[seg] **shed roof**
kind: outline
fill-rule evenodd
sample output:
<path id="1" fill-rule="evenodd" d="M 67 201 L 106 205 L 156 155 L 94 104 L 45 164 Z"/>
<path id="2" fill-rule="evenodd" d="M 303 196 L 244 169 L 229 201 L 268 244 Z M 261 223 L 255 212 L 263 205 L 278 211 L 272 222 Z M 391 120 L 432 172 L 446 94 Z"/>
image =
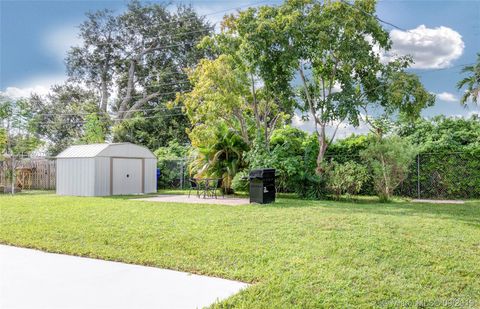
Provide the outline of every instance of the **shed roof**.
<path id="1" fill-rule="evenodd" d="M 79 158 L 102 157 L 125 157 L 148 158 L 155 158 L 154 154 L 148 149 L 142 146 L 137 145 L 130 143 L 103 143 L 101 144 L 75 145 L 69 147 L 60 153 L 56 158 Z"/>

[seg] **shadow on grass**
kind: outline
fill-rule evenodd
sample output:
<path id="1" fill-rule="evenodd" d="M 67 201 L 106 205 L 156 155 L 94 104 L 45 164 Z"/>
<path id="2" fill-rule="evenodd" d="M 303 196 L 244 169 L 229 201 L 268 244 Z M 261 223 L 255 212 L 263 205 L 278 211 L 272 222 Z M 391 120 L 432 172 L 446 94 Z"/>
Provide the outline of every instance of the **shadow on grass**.
<path id="1" fill-rule="evenodd" d="M 128 195 L 120 195 L 104 196 L 99 197 L 105 199 L 124 200 L 132 200 L 144 198 L 153 197 L 160 195 L 157 193 L 150 193 L 148 194 L 144 194 L 138 195 L 140 194 Z"/>
<path id="2" fill-rule="evenodd" d="M 462 221 L 471 224 L 480 228 L 480 202 L 475 200 L 466 202 L 465 204 L 442 204 L 420 203 L 414 203 L 403 200 L 396 200 L 386 203 L 379 202 L 373 198 L 367 199 L 362 198 L 354 201 L 350 200 L 319 200 L 321 201 L 306 200 L 280 199 L 277 203 L 264 205 L 260 206 L 267 207 L 284 207 L 288 208 L 297 207 L 325 207 L 329 211 L 345 213 L 347 211 L 354 213 L 363 213 L 384 215 L 393 216 L 433 216 Z"/>
<path id="3" fill-rule="evenodd" d="M 56 193 L 55 190 L 23 190 L 21 191 L 16 193 L 12 195 L 11 193 L 5 193 L 1 192 L 0 195 L 1 196 L 23 196 L 42 195 L 53 195 Z"/>
<path id="4" fill-rule="evenodd" d="M 188 195 L 188 190 L 161 190 L 161 191 L 154 193 L 145 194 L 127 195 L 123 195 L 103 196 L 99 198 L 102 198 L 109 199 L 128 200 L 132 200 L 152 197 L 170 195 Z M 247 195 L 241 194 L 233 194 L 229 195 L 225 195 L 226 198 L 244 198 L 248 197 L 248 193 Z M 191 193 L 192 197 L 196 194 L 193 190 Z"/>
<path id="5" fill-rule="evenodd" d="M 323 200 L 307 200 L 299 199 L 295 194 L 285 193 L 278 193 L 276 202 L 271 204 L 252 204 L 256 207 L 267 208 L 297 208 L 324 207 L 329 211 L 343 213 L 347 212 L 358 213 L 364 213 L 394 216 L 422 216 L 426 215 L 443 217 L 447 219 L 459 220 L 480 227 L 480 201 L 468 201 L 464 204 L 441 204 L 419 203 L 413 203 L 404 198 L 395 198 L 389 202 L 380 202 L 376 196 L 355 196 L 347 198 L 343 197 L 338 199 L 330 198 Z M 172 190 L 163 190 L 156 193 L 140 195 L 108 196 L 103 198 L 122 200 L 133 200 L 140 198 L 171 194 L 188 194 L 188 191 Z M 234 197 L 248 197 L 247 193 L 237 194 Z M 187 200 L 184 204 L 188 204 Z"/>
<path id="6" fill-rule="evenodd" d="M 409 202 L 405 199 L 399 198 L 387 203 L 379 202 L 377 198 L 372 196 L 356 196 L 348 199 L 344 198 L 336 200 L 332 199 L 320 200 L 304 200 L 297 198 L 294 194 L 282 193 L 277 194 L 277 202 L 270 204 L 256 205 L 253 207 L 268 208 L 300 208 L 321 207 L 330 212 L 334 212 L 343 213 L 347 212 L 356 213 L 364 213 L 394 216 L 422 216 L 427 215 L 449 219 L 457 220 L 471 224 L 476 227 L 480 227 L 480 200 L 467 200 L 465 204 L 443 204 L 415 203 Z M 188 190 L 171 190 L 165 191 L 163 190 L 155 193 L 140 195 L 129 195 L 107 196 L 100 198 L 114 200 L 130 200 L 167 194 L 188 194 Z M 42 191 L 32 190 L 30 191 L 25 191 L 15 194 L 19 196 L 54 195 L 55 191 Z M 249 195 L 245 193 L 234 196 L 237 197 L 246 197 Z M 7 194 L 0 196 L 7 196 Z"/>

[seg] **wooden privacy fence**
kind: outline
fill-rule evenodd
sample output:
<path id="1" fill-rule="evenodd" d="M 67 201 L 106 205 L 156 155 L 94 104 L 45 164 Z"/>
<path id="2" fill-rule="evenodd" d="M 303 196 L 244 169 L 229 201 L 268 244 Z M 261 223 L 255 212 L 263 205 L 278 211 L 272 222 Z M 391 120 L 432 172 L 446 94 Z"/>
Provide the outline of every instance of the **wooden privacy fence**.
<path id="1" fill-rule="evenodd" d="M 37 190 L 54 190 L 56 187 L 56 161 L 48 158 L 28 158 L 24 159 L 20 159 L 15 162 L 15 172 L 16 186 L 24 190 L 36 189 Z M 0 186 L 11 186 L 9 182 L 11 171 L 11 162 L 4 161 L 0 162 L 1 166 L 0 171 Z"/>

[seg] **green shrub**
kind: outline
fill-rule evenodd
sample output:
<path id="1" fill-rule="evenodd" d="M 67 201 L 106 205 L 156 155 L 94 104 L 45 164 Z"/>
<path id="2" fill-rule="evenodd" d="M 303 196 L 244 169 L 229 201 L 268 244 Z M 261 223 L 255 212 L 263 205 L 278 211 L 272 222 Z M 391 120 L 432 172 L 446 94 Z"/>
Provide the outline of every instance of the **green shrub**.
<path id="1" fill-rule="evenodd" d="M 241 179 L 247 177 L 248 177 L 249 172 L 245 170 L 240 172 L 239 172 L 233 177 L 232 182 L 232 189 L 236 192 L 249 192 L 249 183 L 248 179 Z"/>
<path id="2" fill-rule="evenodd" d="M 313 199 L 313 200 L 325 198 L 327 194 L 326 181 L 326 177 L 313 174 L 305 173 L 301 173 L 295 180 L 294 191 L 300 198 L 307 199 Z"/>
<path id="3" fill-rule="evenodd" d="M 372 143 L 364 150 L 361 153 L 362 158 L 367 162 L 373 175 L 373 179 L 374 187 L 381 201 L 385 201 L 389 200 L 397 186 L 407 177 L 409 168 L 417 152 L 415 147 L 408 141 L 397 136 L 392 136 Z"/>
<path id="4" fill-rule="evenodd" d="M 302 155 L 303 157 L 304 151 L 303 144 L 308 135 L 306 132 L 297 128 L 286 125 L 284 128 L 274 130 L 270 139 L 270 148 L 273 149 L 277 146 L 282 146 L 287 145 L 288 151 L 289 153 L 297 155 Z"/>
<path id="5" fill-rule="evenodd" d="M 348 161 L 343 164 L 339 164 L 335 162 L 332 162 L 332 167 L 328 173 L 327 184 L 328 189 L 332 191 L 337 197 L 341 195 L 346 194 L 351 195 L 359 193 L 363 185 L 369 178 L 368 172 L 366 167 L 352 161 Z"/>
<path id="6" fill-rule="evenodd" d="M 248 164 L 250 170 L 261 168 L 275 168 L 277 177 L 276 180 L 276 186 L 277 192 L 293 192 L 295 189 L 296 181 L 305 170 L 304 162 L 302 154 L 301 143 L 293 137 L 290 139 L 277 133 L 275 136 L 275 142 L 270 151 L 266 149 L 261 138 L 254 141 L 253 146 L 250 151 L 246 154 L 245 159 Z M 294 130 L 289 129 L 288 134 L 298 133 Z"/>
<path id="7" fill-rule="evenodd" d="M 480 118 L 474 115 L 468 119 L 464 118 L 451 118 L 443 116 L 438 116 L 431 119 L 418 119 L 413 125 L 399 124 L 397 130 L 400 135 L 406 138 L 419 148 L 419 162 L 411 164 L 409 177 L 396 189 L 396 194 L 407 196 L 418 196 L 418 187 L 420 183 L 420 197 L 425 198 L 480 198 Z M 418 163 L 421 167 L 418 171 Z"/>

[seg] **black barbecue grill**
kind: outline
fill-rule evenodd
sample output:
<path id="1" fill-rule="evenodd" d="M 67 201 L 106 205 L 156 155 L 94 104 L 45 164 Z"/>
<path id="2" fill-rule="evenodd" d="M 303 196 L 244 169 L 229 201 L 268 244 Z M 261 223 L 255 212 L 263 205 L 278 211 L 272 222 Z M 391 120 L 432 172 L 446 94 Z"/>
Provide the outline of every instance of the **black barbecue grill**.
<path id="1" fill-rule="evenodd" d="M 257 203 L 262 204 L 271 203 L 275 201 L 275 196 L 276 192 L 275 187 L 275 169 L 264 168 L 262 169 L 252 170 L 249 175 L 250 187 L 250 203 Z"/>

